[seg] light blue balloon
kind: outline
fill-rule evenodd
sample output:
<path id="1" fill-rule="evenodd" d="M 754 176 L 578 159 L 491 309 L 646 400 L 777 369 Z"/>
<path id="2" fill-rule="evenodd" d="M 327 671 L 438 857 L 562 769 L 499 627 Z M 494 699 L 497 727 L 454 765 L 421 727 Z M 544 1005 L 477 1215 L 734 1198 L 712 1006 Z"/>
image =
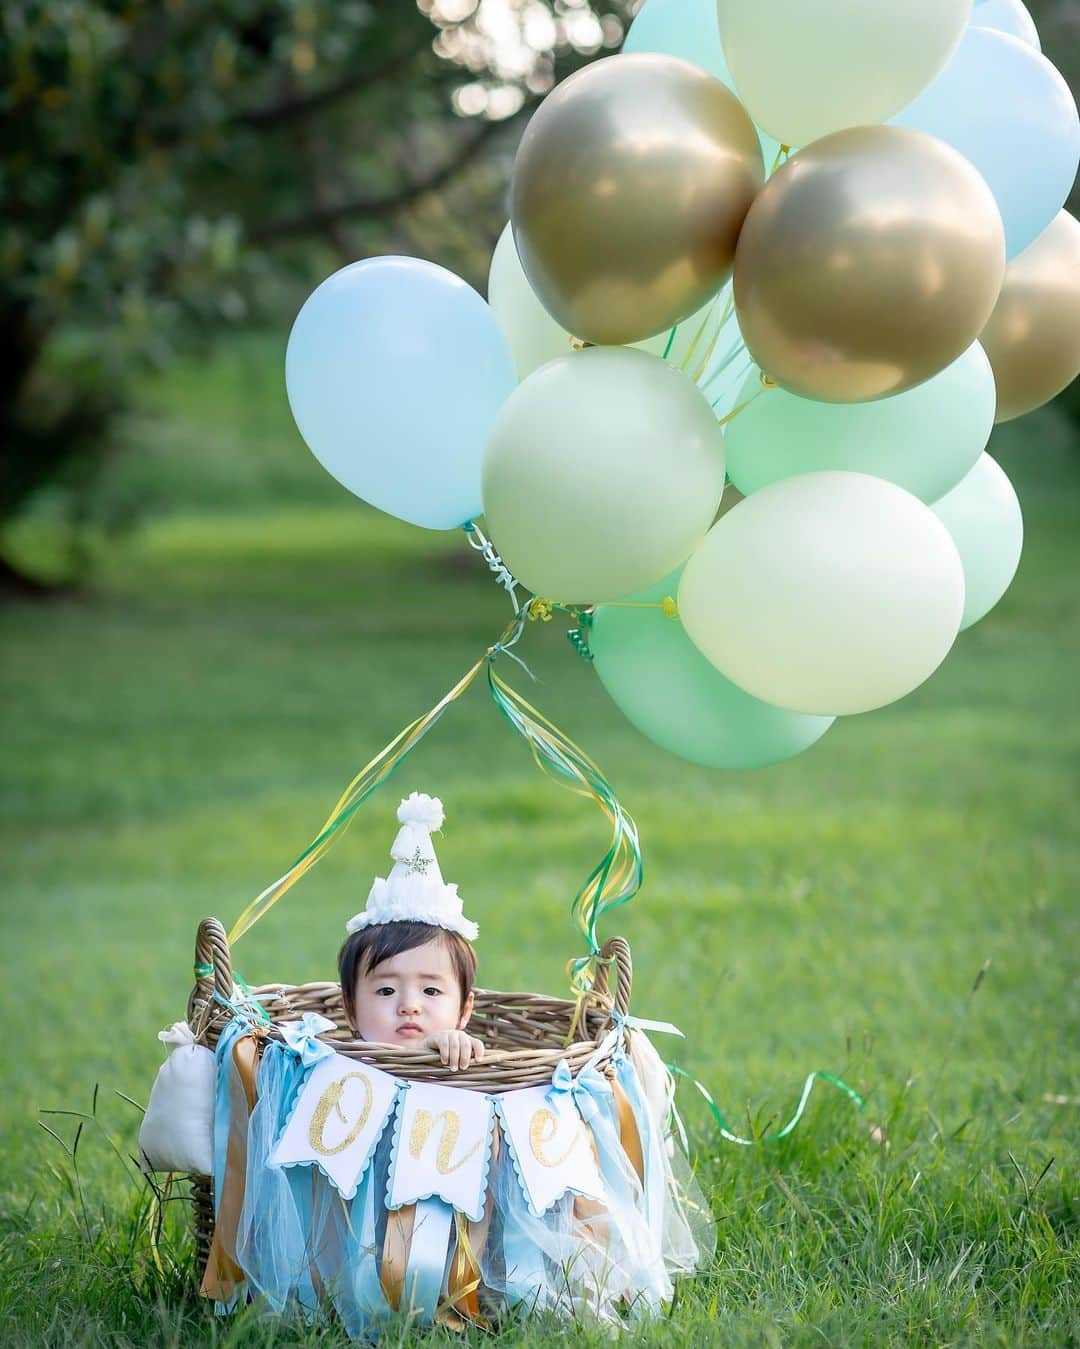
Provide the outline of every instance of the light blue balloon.
<path id="1" fill-rule="evenodd" d="M 320 463 L 353 494 L 407 522 L 435 529 L 455 528 L 481 514 L 481 464 L 488 436 L 499 407 L 516 386 L 513 358 L 494 315 L 479 294 L 455 274 L 433 263 L 408 257 L 384 256 L 351 263 L 322 282 L 303 305 L 290 333 L 286 356 L 286 385 L 290 405 L 300 433 Z"/>
<path id="2" fill-rule="evenodd" d="M 1074 99 L 1063 77 L 1045 57 L 1017 38 L 989 28 L 969 27 L 945 69 L 914 102 L 892 119 L 893 124 L 927 132 L 953 145 L 978 169 L 994 193 L 1005 227 L 1008 258 L 1017 255 L 1040 235 L 1061 209 L 1072 187 L 1080 158 L 1080 121 Z"/>
<path id="3" fill-rule="evenodd" d="M 1021 0 L 975 0 L 970 25 L 992 29 L 1007 33 L 1020 39 L 1037 50 L 1041 50 L 1041 44 L 1034 20 Z"/>
<path id="4" fill-rule="evenodd" d="M 627 33 L 622 50 L 627 53 L 648 52 L 680 57 L 706 70 L 738 96 L 738 92 L 728 66 L 721 42 L 715 0 L 646 0 Z M 766 175 L 770 173 L 779 153 L 779 143 L 758 127 Z"/>

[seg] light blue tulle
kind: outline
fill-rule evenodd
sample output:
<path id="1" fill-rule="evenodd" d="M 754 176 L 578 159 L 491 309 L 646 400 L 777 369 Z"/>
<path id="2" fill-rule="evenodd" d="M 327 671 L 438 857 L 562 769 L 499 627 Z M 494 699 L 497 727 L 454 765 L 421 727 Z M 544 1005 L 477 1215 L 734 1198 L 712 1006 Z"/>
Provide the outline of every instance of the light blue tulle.
<path id="1" fill-rule="evenodd" d="M 312 1228 L 312 1172 L 307 1168 L 283 1169 L 270 1164 L 271 1153 L 306 1074 L 300 1059 L 280 1045 L 270 1044 L 264 1054 L 257 1078 L 258 1097 L 249 1125 L 245 1200 L 237 1235 L 237 1258 L 257 1293 L 277 1312 L 285 1312 L 294 1301 L 313 1314 L 319 1305 L 313 1281 L 309 1238 Z"/>
<path id="2" fill-rule="evenodd" d="M 591 1070 L 552 1088 L 570 1092 L 592 1136 L 606 1195 L 601 1205 L 567 1194 L 540 1217 L 531 1214 L 506 1141 L 496 1132 L 485 1203 L 486 1224 L 471 1229 L 482 1280 L 481 1302 L 488 1319 L 508 1310 L 524 1315 L 533 1311 L 621 1326 L 657 1312 L 673 1292 L 672 1275 L 696 1268 L 709 1252 L 707 1241 L 696 1241 L 685 1211 L 694 1194 L 676 1182 L 670 1158 L 671 1145 L 630 1060 L 620 1052 L 615 1056 L 615 1078 L 631 1105 L 644 1155 L 644 1185 L 621 1146 L 617 1108 L 609 1079 Z M 248 1279 L 250 1294 L 275 1313 L 299 1313 L 312 1322 L 333 1314 L 354 1339 L 376 1339 L 382 1323 L 393 1316 L 380 1284 L 380 1263 L 387 1223 L 385 1204 L 392 1130 L 386 1130 L 353 1199 L 345 1201 L 321 1171 L 309 1166 L 277 1167 L 270 1158 L 306 1077 L 300 1058 L 283 1044 L 268 1044 L 257 1077 L 258 1099 L 249 1123 L 245 1199 L 238 1232 L 237 1258 Z M 448 1250 L 438 1250 L 432 1268 L 442 1270 L 438 1301 L 444 1300 L 455 1229 L 451 1223 Z M 424 1318 L 430 1320 L 436 1298 L 430 1297 Z M 222 1062 L 232 1063 L 227 1046 Z"/>

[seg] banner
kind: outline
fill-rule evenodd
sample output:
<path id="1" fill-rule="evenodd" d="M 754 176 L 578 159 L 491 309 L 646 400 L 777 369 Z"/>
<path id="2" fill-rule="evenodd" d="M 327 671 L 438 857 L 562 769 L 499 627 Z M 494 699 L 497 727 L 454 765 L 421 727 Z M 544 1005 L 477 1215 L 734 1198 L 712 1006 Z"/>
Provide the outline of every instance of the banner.
<path id="1" fill-rule="evenodd" d="M 533 1214 L 540 1217 L 567 1191 L 598 1201 L 604 1200 L 604 1191 L 591 1137 L 569 1093 L 537 1087 L 503 1093 L 498 1098 L 498 1107 L 526 1199 Z"/>
<path id="2" fill-rule="evenodd" d="M 430 1084 L 405 1083 L 398 1113 L 387 1205 L 392 1210 L 435 1195 L 477 1223 L 483 1216 L 494 1115 L 491 1097 L 481 1093 Z"/>
<path id="3" fill-rule="evenodd" d="M 353 1198 L 394 1107 L 401 1085 L 397 1079 L 379 1070 L 336 1053 L 315 1064 L 300 1091 L 292 1113 L 270 1158 L 275 1166 L 318 1165 L 345 1199 Z"/>

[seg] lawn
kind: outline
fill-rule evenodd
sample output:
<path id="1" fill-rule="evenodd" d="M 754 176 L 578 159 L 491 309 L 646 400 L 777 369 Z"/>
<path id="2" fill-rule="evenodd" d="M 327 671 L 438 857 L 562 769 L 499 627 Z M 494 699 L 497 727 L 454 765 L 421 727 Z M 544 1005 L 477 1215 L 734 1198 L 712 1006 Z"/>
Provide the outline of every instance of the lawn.
<path id="1" fill-rule="evenodd" d="M 649 1342 L 748 1344 L 1075 1344 L 1080 1338 L 1078 1231 L 1080 1220 L 1080 792 L 1080 580 L 1080 463 L 1068 424 L 1053 409 L 1000 432 L 993 447 L 1017 484 L 1027 519 L 1026 554 L 1012 591 L 921 690 L 889 710 L 841 721 L 801 759 L 757 773 L 709 773 L 654 750 L 625 722 L 556 623 L 530 626 L 519 648 L 540 682 L 507 661 L 502 673 L 599 761 L 641 828 L 647 879 L 639 898 L 608 920 L 635 948 L 637 1013 L 676 1021 L 687 1041 L 661 1047 L 707 1084 L 736 1129 L 761 1133 L 786 1119 L 811 1068 L 835 1071 L 867 1097 L 867 1118 L 885 1126 L 886 1149 L 842 1095 L 819 1085 L 803 1124 L 782 1145 L 739 1148 L 720 1141 L 700 1099 L 686 1093 L 683 1111 L 719 1226 L 716 1266 L 687 1287 Z M 216 1321 L 176 1276 L 157 1277 L 132 1229 L 138 1192 L 97 1127 L 86 1127 L 73 1165 L 38 1117 L 70 1142 L 77 1121 L 41 1110 L 96 1108 L 122 1154 L 133 1149 L 139 1114 L 115 1093 L 145 1101 L 160 1054 L 156 1030 L 184 1014 L 196 922 L 210 912 L 228 921 L 301 850 L 350 776 L 401 727 L 440 698 L 504 626 L 507 602 L 460 537 L 416 531 L 368 511 L 327 481 L 293 435 L 281 391 L 277 341 L 254 337 L 147 386 L 112 487 L 155 508 L 142 529 L 101 546 L 93 588 L 83 596 L 1 612 L 3 756 L 5 1091 L 0 1099 L 0 1334 L 4 1345 L 295 1345 L 317 1337 L 302 1327 Z M 477 684 L 363 811 L 336 850 L 236 947 L 248 982 L 330 977 L 343 925 L 387 863 L 398 794 L 416 788 L 441 795 L 448 811 L 439 860 L 479 923 L 482 983 L 562 992 L 566 959 L 581 952 L 568 902 L 607 844 L 601 814 L 544 778 Z M 184 1261 L 182 1207 L 176 1204 L 163 1258 Z M 540 1325 L 504 1331 L 498 1342 L 545 1341 L 552 1329 Z"/>

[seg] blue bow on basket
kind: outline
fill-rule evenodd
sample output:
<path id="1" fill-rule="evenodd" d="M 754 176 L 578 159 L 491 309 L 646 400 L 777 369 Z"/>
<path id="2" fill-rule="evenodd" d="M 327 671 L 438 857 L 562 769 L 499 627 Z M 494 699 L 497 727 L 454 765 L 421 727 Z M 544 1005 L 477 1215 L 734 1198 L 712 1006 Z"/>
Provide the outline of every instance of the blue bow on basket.
<path id="1" fill-rule="evenodd" d="M 551 1085 L 545 1097 L 554 1104 L 561 1097 L 571 1099 L 585 1121 L 592 1122 L 601 1110 L 600 1098 L 612 1097 L 612 1088 L 607 1078 L 590 1063 L 585 1064 L 575 1080 L 567 1061 L 562 1059 L 552 1073 Z"/>
<path id="2" fill-rule="evenodd" d="M 309 1069 L 336 1052 L 333 1047 L 318 1038 L 319 1034 L 336 1028 L 335 1022 L 317 1013 L 307 1012 L 299 1020 L 282 1023 L 280 1028 L 285 1044 L 299 1059 L 304 1069 Z"/>

